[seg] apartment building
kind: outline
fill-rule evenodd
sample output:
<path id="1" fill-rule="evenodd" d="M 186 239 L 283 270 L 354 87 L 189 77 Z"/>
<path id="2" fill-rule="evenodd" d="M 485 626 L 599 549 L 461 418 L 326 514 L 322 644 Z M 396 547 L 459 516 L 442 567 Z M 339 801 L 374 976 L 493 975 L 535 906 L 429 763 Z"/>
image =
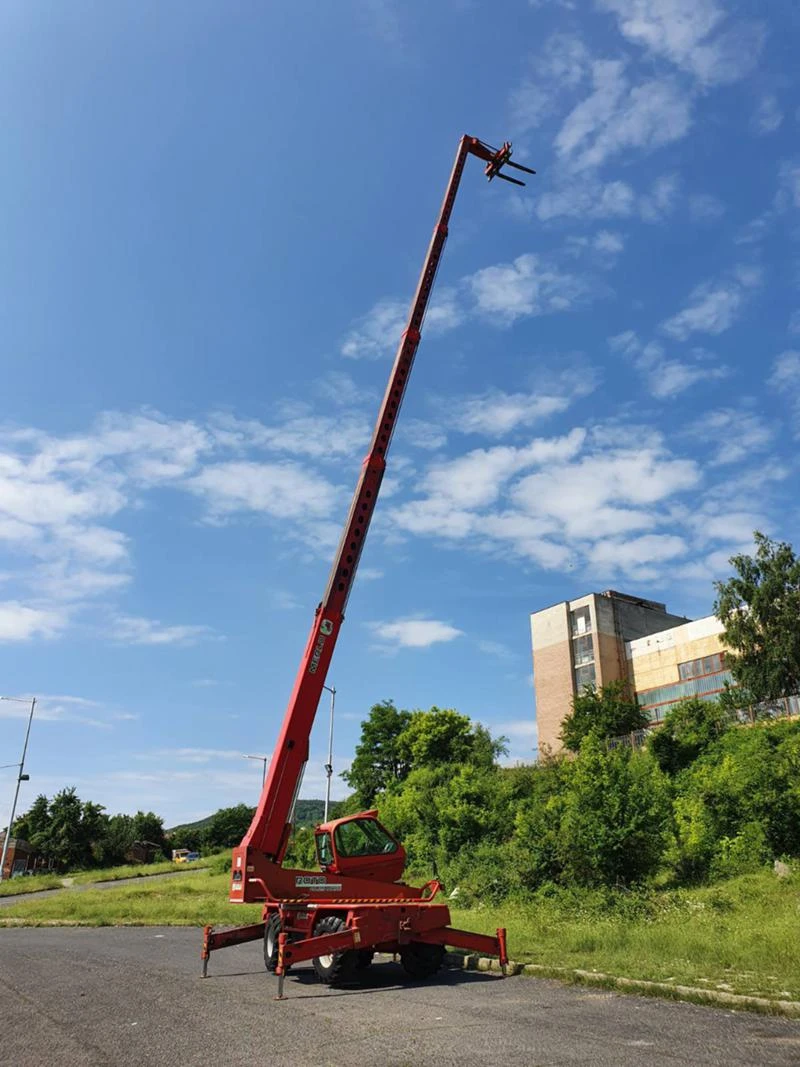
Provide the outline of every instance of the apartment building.
<path id="1" fill-rule="evenodd" d="M 536 711 L 540 751 L 558 752 L 562 747 L 559 736 L 564 718 L 570 713 L 573 696 L 588 683 L 600 687 L 613 680 L 626 679 L 642 707 L 648 712 L 651 726 L 659 724 L 673 705 L 686 698 L 715 699 L 733 679 L 726 667 L 722 625 L 714 615 L 693 621 L 667 612 L 664 604 L 609 590 L 549 607 L 531 615 Z M 791 695 L 778 701 L 774 710 L 778 715 L 800 715 L 800 697 Z"/>
<path id="2" fill-rule="evenodd" d="M 599 593 L 592 593 L 571 601 L 564 601 L 532 614 L 531 623 L 536 709 L 540 751 L 558 752 L 562 746 L 559 737 L 562 721 L 570 713 L 573 696 L 586 685 L 603 686 L 614 680 L 629 678 L 626 644 L 630 641 L 658 633 L 689 622 L 686 617 L 668 613 L 665 604 L 612 590 Z"/>

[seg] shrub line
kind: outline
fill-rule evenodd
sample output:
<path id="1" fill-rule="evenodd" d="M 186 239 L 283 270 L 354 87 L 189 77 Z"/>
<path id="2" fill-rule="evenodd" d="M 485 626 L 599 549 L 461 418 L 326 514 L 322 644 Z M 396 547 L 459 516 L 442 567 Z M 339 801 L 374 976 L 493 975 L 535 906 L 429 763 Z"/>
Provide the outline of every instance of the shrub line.
<path id="1" fill-rule="evenodd" d="M 573 984 L 591 985 L 677 1000 L 724 1006 L 766 1014 L 800 1018 L 800 1002 L 731 993 L 688 986 L 609 975 L 601 972 L 508 961 L 505 974 L 553 978 Z M 447 952 L 445 961 L 450 965 L 468 970 L 488 971 L 502 973 L 502 968 L 498 960 L 486 957 Z"/>

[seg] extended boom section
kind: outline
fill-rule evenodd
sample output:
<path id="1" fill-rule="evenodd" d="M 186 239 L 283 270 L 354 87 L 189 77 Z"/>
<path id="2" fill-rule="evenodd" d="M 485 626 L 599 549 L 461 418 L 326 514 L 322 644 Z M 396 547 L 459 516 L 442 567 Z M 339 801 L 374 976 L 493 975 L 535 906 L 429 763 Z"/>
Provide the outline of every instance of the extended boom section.
<path id="1" fill-rule="evenodd" d="M 447 944 L 506 958 L 504 930 L 495 939 L 451 929 L 448 907 L 431 903 L 441 887 L 436 881 L 418 889 L 401 882 L 406 851 L 377 820 L 377 812 L 364 812 L 319 826 L 315 833 L 320 871 L 301 871 L 282 868 L 291 830 L 294 806 L 309 753 L 310 734 L 385 471 L 388 451 L 421 336 L 423 324 L 447 236 L 450 217 L 468 155 L 484 160 L 487 179 L 500 178 L 524 185 L 500 172 L 506 165 L 533 174 L 531 169 L 510 162 L 511 144 L 495 149 L 474 137 L 462 137 L 409 313 L 323 597 L 316 611 L 256 813 L 241 845 L 234 849 L 230 894 L 231 902 L 264 902 L 263 922 L 223 932 L 206 928 L 202 955 L 205 974 L 211 950 L 264 936 L 266 966 L 282 979 L 290 965 L 311 958 L 321 979 L 334 984 L 369 963 L 375 950 L 399 952 L 407 972 L 419 978 L 437 971 Z"/>

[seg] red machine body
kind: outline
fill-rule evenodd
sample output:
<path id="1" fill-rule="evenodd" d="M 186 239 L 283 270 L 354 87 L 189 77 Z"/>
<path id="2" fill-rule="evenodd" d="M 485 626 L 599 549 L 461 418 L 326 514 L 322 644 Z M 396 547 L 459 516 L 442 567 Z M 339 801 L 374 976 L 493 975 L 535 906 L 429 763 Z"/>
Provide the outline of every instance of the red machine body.
<path id="1" fill-rule="evenodd" d="M 245 837 L 233 853 L 230 901 L 264 903 L 263 922 L 223 932 L 206 928 L 202 955 L 205 975 L 209 953 L 215 949 L 264 936 L 267 968 L 283 978 L 290 964 L 312 958 L 323 981 L 338 981 L 375 950 L 399 951 L 407 970 L 419 978 L 438 970 L 445 943 L 500 957 L 505 962 L 505 930 L 493 938 L 451 929 L 447 906 L 431 902 L 441 886 L 435 881 L 419 889 L 400 882 L 406 858 L 401 844 L 380 824 L 374 810 L 324 824 L 315 830 L 320 871 L 291 870 L 281 867 L 291 831 L 293 811 L 308 758 L 310 734 L 381 485 L 393 431 L 411 371 L 463 169 L 469 154 L 485 160 L 487 177 L 525 184 L 500 172 L 505 165 L 534 174 L 530 169 L 510 162 L 511 144 L 495 149 L 467 135 L 461 139 L 442 204 L 354 496 L 322 600 L 317 609 L 255 815 Z"/>

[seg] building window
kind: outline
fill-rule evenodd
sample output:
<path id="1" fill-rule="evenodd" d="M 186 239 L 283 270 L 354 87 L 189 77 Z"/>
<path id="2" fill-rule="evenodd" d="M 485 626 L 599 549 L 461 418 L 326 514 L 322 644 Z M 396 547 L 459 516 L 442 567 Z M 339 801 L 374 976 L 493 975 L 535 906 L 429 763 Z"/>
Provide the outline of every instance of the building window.
<path id="1" fill-rule="evenodd" d="M 575 675 L 576 687 L 579 692 L 586 686 L 594 686 L 596 677 L 594 663 L 591 664 L 579 666 L 575 669 Z"/>
<path id="2" fill-rule="evenodd" d="M 722 671 L 643 691 L 637 693 L 640 704 L 649 714 L 651 721 L 661 721 L 668 710 L 683 699 L 694 698 L 705 700 L 716 700 L 727 684 L 733 684 L 733 678 L 729 671 Z"/>
<path id="3" fill-rule="evenodd" d="M 574 665 L 577 667 L 594 661 L 594 656 L 593 639 L 591 634 L 587 634 L 575 638 L 573 642 L 573 651 Z"/>
<path id="4" fill-rule="evenodd" d="M 591 632 L 591 621 L 590 608 L 586 606 L 570 612 L 571 632 L 573 637 L 585 634 Z"/>
<path id="5" fill-rule="evenodd" d="M 724 653 L 718 653 L 678 664 L 679 676 L 682 681 L 706 676 L 724 670 Z"/>

